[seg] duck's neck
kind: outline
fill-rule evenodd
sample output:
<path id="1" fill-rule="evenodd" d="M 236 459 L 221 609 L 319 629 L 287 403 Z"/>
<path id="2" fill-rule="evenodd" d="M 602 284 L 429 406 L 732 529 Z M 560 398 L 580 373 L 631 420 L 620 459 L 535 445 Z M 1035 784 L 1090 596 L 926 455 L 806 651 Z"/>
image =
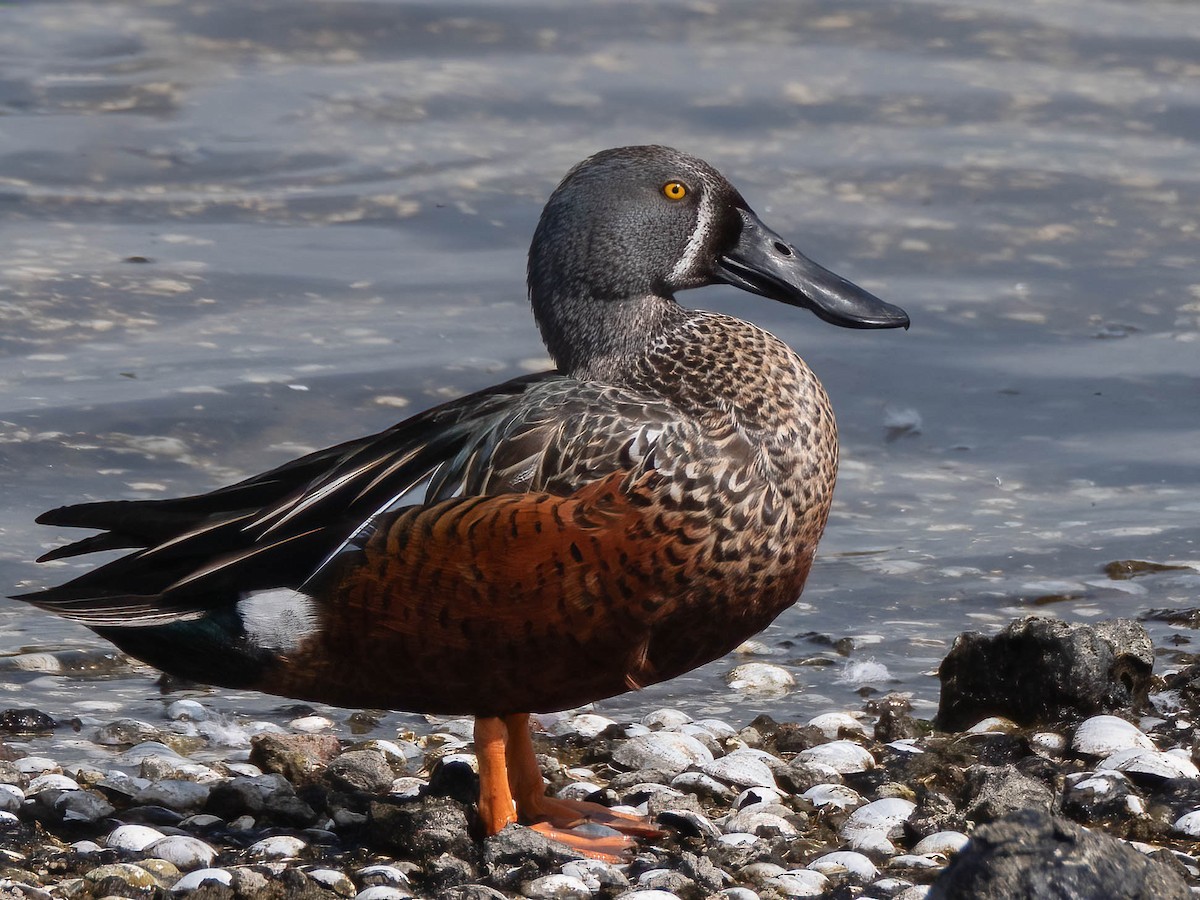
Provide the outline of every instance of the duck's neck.
<path id="1" fill-rule="evenodd" d="M 560 371 L 582 380 L 619 384 L 626 382 L 635 363 L 642 358 L 653 341 L 685 318 L 688 313 L 672 298 L 649 293 L 644 296 L 603 299 L 573 291 L 559 291 L 557 295 L 534 290 L 530 292 L 534 313 L 546 345 Z"/>

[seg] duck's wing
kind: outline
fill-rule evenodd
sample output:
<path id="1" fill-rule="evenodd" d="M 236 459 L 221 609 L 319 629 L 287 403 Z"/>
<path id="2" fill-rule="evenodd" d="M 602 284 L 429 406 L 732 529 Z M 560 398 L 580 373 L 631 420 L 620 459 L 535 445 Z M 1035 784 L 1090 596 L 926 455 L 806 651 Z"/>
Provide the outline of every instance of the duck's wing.
<path id="1" fill-rule="evenodd" d="M 380 433 L 308 455 L 245 481 L 205 494 L 171 500 L 98 502 L 57 508 L 37 518 L 41 524 L 101 529 L 102 533 L 49 552 L 42 560 L 59 559 L 100 550 L 135 548 L 133 552 L 57 587 L 16 597 L 94 627 L 148 626 L 200 618 L 255 591 L 300 587 L 342 551 L 353 550 L 367 541 L 378 517 L 406 506 L 434 503 L 448 498 L 541 490 L 563 495 L 636 461 L 646 462 L 672 412 L 666 405 L 620 389 L 586 385 L 551 372 L 520 378 L 429 410 Z"/>

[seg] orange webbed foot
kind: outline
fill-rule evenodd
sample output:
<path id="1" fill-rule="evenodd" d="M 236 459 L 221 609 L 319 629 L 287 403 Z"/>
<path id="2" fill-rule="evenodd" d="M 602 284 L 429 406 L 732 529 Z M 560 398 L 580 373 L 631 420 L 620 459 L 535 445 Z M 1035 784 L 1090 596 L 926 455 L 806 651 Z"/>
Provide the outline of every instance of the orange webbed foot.
<path id="1" fill-rule="evenodd" d="M 630 855 L 637 845 L 633 838 L 605 826 L 586 822 L 582 822 L 567 828 L 560 828 L 548 822 L 537 822 L 528 827 L 550 840 L 557 842 L 587 857 L 614 864 L 627 863 Z"/>
<path id="2" fill-rule="evenodd" d="M 654 838 L 663 836 L 664 832 L 644 817 L 629 814 L 590 802 L 548 797 L 543 795 L 535 801 L 533 809 L 521 809 L 522 815 L 539 821 L 543 821 L 556 828 L 573 828 L 588 824 L 600 825 L 632 837 Z"/>

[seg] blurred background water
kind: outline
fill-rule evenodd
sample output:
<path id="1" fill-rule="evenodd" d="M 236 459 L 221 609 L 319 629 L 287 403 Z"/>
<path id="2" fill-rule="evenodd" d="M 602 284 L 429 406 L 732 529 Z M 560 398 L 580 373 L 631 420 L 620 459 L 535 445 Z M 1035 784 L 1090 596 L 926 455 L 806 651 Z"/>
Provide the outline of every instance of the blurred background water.
<path id="1" fill-rule="evenodd" d="M 685 148 L 719 166 L 767 221 L 811 256 L 911 312 L 910 333 L 831 329 L 808 314 L 719 287 L 682 295 L 683 302 L 749 317 L 795 345 L 828 385 L 841 425 L 844 463 L 833 515 L 805 596 L 763 636 L 754 656 L 731 657 L 669 684 L 599 704 L 598 711 L 624 719 L 665 704 L 743 724 L 760 712 L 793 719 L 861 705 L 859 693 L 907 690 L 926 716 L 938 697 L 933 671 L 955 635 L 1037 611 L 1074 620 L 1144 616 L 1167 666 L 1188 657 L 1195 635 L 1152 614 L 1200 603 L 1200 6 L 1188 0 L 746 0 L 742 2 L 395 2 L 264 0 L 236 3 L 26 2 L 0 6 L 0 583 L 5 594 L 65 580 L 87 561 L 38 567 L 31 560 L 67 536 L 32 524 L 42 509 L 87 499 L 155 497 L 202 491 L 393 422 L 439 401 L 548 364 L 523 294 L 524 253 L 543 199 L 570 165 L 604 146 L 657 142 Z M 154 672 L 116 660 L 91 632 L 10 601 L 0 601 L 0 706 L 35 706 L 61 719 L 99 708 L 137 717 L 162 716 Z M 724 673 L 749 658 L 789 665 L 803 687 L 783 697 L 746 697 L 725 687 Z M 286 716 L 284 700 L 223 691 L 208 698 L 221 709 L 269 719 Z M 1145 560 L 1179 567 L 1114 579 L 1117 560 Z"/>

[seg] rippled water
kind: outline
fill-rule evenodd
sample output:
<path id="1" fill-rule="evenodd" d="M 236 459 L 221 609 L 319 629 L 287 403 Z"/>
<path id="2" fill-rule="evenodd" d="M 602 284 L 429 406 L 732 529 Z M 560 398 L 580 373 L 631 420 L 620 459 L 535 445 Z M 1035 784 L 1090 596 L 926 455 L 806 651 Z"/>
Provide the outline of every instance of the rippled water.
<path id="1" fill-rule="evenodd" d="M 623 718 L 666 704 L 745 723 L 757 713 L 804 718 L 832 708 L 855 708 L 863 662 L 873 688 L 911 691 L 926 714 L 938 693 L 930 673 L 956 633 L 1034 611 L 1085 620 L 1200 604 L 1200 211 L 1200 5 L 1181 2 L 931 0 L 704 3 L 443 3 L 291 2 L 26 3 L 0 7 L 0 253 L 0 584 L 6 592 L 64 580 L 76 564 L 39 567 L 29 561 L 64 536 L 31 524 L 37 512 L 67 501 L 198 492 L 277 464 L 301 452 L 379 429 L 434 402 L 547 364 L 523 295 L 524 252 L 543 198 L 572 163 L 603 146 L 661 141 L 715 162 L 769 222 L 814 257 L 911 312 L 910 333 L 842 332 L 804 313 L 716 287 L 682 297 L 691 304 L 735 312 L 774 330 L 800 350 L 827 384 L 840 417 L 844 461 L 835 510 L 805 597 L 761 638 L 766 659 L 790 664 L 805 688 L 782 698 L 742 698 L 722 684 L 734 658 L 599 709 Z M 125 667 L 97 676 L 106 646 L 86 630 L 0 600 L 0 706 L 36 706 L 64 719 L 84 711 L 161 718 L 153 672 Z M 218 707 L 280 719 L 284 700 L 222 691 Z M 1116 581 L 1103 567 L 1123 558 L 1186 566 Z M 1164 654 L 1190 652 L 1193 633 L 1148 621 Z M 66 651 L 72 677 L 25 671 L 43 651 Z"/>

